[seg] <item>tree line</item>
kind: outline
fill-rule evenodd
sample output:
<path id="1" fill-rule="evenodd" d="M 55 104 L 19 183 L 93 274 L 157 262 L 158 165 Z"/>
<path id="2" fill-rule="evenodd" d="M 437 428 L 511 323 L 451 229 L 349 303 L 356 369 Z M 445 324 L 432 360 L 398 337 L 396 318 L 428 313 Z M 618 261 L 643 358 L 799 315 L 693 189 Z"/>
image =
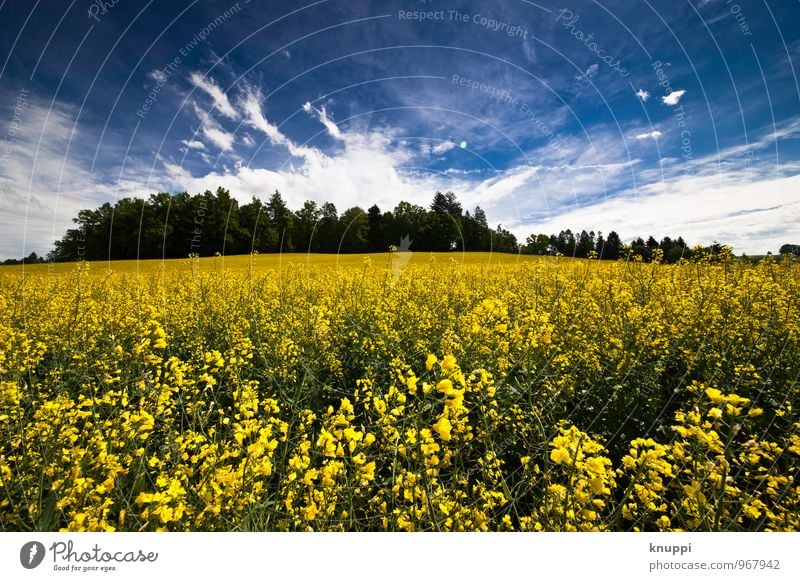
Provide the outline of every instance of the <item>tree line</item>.
<path id="1" fill-rule="evenodd" d="M 603 260 L 634 259 L 638 256 L 642 261 L 649 262 L 656 259 L 663 262 L 674 263 L 682 258 L 689 259 L 698 254 L 718 255 L 724 246 L 716 242 L 709 246 L 697 246 L 690 248 L 681 235 L 674 239 L 666 235 L 659 242 L 651 234 L 646 241 L 640 237 L 625 245 L 614 230 L 605 236 L 600 232 L 582 230 L 579 234 L 573 233 L 569 228 L 556 235 L 537 234 L 529 236 L 522 249 L 523 253 L 538 255 L 559 254 L 579 258 L 598 258 Z"/>
<path id="2" fill-rule="evenodd" d="M 290 210 L 279 191 L 275 191 L 265 203 L 254 196 L 250 202 L 242 205 L 223 187 L 214 192 L 208 191 L 198 195 L 159 193 L 151 195 L 148 199 L 124 198 L 113 204 L 107 202 L 93 210 L 81 210 L 73 221 L 77 227 L 68 230 L 48 256 L 48 260 L 58 261 L 143 259 L 154 258 L 184 258 L 191 253 L 200 256 L 286 252 L 349 253 L 384 252 L 406 240 L 406 251 L 450 251 L 455 250 L 517 252 L 519 247 L 515 236 L 500 225 L 490 228 L 484 211 L 479 207 L 465 212 L 453 192 L 436 193 L 429 208 L 402 201 L 392 210 L 383 212 L 376 204 L 364 210 L 356 205 L 339 214 L 334 204 L 307 201 L 296 211 Z"/>
<path id="3" fill-rule="evenodd" d="M 623 243 L 615 231 L 610 232 L 604 238 L 603 233 L 583 230 L 579 233 L 573 233 L 569 228 L 557 234 L 538 234 L 529 236 L 520 250 L 524 254 L 543 255 L 552 255 L 557 254 L 579 258 L 596 258 L 606 260 L 641 260 L 645 262 L 656 260 L 667 263 L 674 263 L 682 259 L 691 260 L 705 257 L 718 258 L 723 254 L 733 252 L 730 248 L 716 241 L 707 246 L 701 245 L 689 246 L 680 235 L 674 239 L 668 236 L 663 237 L 660 241 L 651 235 L 645 241 L 641 236 L 628 243 Z M 778 251 L 780 255 L 800 256 L 800 244 L 783 244 Z"/>
<path id="4" fill-rule="evenodd" d="M 382 211 L 376 204 L 365 210 L 356 205 L 339 214 L 335 204 L 307 201 L 296 211 L 291 210 L 277 189 L 265 203 L 254 195 L 249 203 L 241 204 L 223 187 L 197 195 L 157 193 L 146 198 L 123 198 L 112 204 L 107 202 L 96 208 L 81 210 L 73 221 L 77 226 L 68 230 L 45 258 L 49 261 L 112 260 L 165 258 L 184 258 L 191 254 L 201 256 L 288 252 L 341 253 L 385 252 L 399 245 L 403 251 L 486 251 L 546 255 L 561 255 L 580 258 L 657 260 L 669 263 L 702 255 L 717 255 L 723 250 L 722 244 L 689 247 L 682 237 L 638 238 L 625 245 L 614 230 L 604 236 L 602 232 L 563 230 L 557 234 L 531 234 L 521 245 L 512 233 L 502 227 L 490 228 L 485 212 L 479 207 L 466 212 L 453 192 L 436 192 L 428 208 L 401 200 L 391 211 Z M 22 260 L 5 260 L 6 264 L 45 262 L 44 258 L 33 253 Z M 798 254 L 800 245 L 783 245 L 780 254 Z"/>

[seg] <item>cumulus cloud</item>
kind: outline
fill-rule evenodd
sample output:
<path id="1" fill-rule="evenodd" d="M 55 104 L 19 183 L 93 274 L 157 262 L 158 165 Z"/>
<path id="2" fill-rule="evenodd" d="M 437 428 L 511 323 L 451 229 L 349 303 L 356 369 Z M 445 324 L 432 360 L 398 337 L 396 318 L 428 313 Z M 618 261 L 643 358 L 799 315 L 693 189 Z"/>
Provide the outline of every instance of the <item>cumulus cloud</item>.
<path id="1" fill-rule="evenodd" d="M 686 90 L 678 90 L 672 92 L 668 95 L 661 98 L 663 103 L 670 106 L 674 106 L 678 104 L 681 98 L 686 92 Z"/>
<path id="2" fill-rule="evenodd" d="M 800 221 L 800 175 L 772 179 L 766 178 L 753 179 L 745 174 L 732 172 L 725 174 L 713 173 L 697 176 L 690 175 L 643 185 L 635 193 L 627 192 L 581 207 L 576 205 L 537 225 L 534 231 L 555 232 L 578 225 L 604 231 L 614 228 L 625 241 L 638 236 L 653 235 L 657 237 L 681 235 L 691 244 L 709 244 L 715 240 L 732 245 L 737 253 L 763 254 L 768 250 L 775 252 L 780 245 L 790 239 Z"/>

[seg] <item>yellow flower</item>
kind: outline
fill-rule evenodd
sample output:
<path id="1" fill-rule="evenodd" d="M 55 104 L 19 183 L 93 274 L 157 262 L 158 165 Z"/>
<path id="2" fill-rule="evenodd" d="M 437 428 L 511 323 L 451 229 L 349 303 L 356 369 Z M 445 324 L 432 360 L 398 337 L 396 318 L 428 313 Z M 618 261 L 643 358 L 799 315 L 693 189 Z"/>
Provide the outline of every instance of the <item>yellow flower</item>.
<path id="1" fill-rule="evenodd" d="M 436 386 L 436 390 L 447 395 L 454 391 L 452 382 L 448 379 L 444 379 L 439 381 Z"/>
<path id="2" fill-rule="evenodd" d="M 464 390 L 451 390 L 448 394 L 446 398 L 444 404 L 454 409 L 458 409 L 463 407 L 464 395 Z"/>
<path id="3" fill-rule="evenodd" d="M 451 437 L 452 424 L 446 417 L 442 416 L 439 419 L 432 427 L 443 441 L 449 441 Z"/>
<path id="4" fill-rule="evenodd" d="M 554 463 L 559 464 L 570 464 L 572 460 L 570 454 L 566 449 L 562 448 L 556 448 L 550 453 L 550 458 Z"/>
<path id="5" fill-rule="evenodd" d="M 375 477 L 375 473 L 376 463 L 372 461 L 365 464 L 359 468 L 361 479 L 361 484 L 365 485 L 369 482 L 373 481 Z"/>
<path id="6" fill-rule="evenodd" d="M 319 475 L 319 471 L 316 469 L 310 469 L 306 471 L 302 479 L 303 483 L 309 486 L 313 486 L 314 482 Z"/>
<path id="7" fill-rule="evenodd" d="M 442 369 L 446 371 L 451 371 L 456 365 L 456 360 L 454 356 L 450 355 L 446 355 L 443 360 L 441 364 Z"/>
<path id="8" fill-rule="evenodd" d="M 749 518 L 754 519 L 758 519 L 761 515 L 761 511 L 753 505 L 747 505 L 744 509 L 744 514 Z"/>
<path id="9" fill-rule="evenodd" d="M 432 354 L 427 355 L 426 366 L 427 371 L 431 371 L 431 370 L 433 366 L 438 360 L 436 356 Z"/>

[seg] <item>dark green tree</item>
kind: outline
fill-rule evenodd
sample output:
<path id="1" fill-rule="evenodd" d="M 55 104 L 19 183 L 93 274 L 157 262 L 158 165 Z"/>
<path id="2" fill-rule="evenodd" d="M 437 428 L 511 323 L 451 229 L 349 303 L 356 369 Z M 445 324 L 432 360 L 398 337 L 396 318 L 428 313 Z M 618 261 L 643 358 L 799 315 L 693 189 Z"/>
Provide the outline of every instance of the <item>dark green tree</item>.
<path id="1" fill-rule="evenodd" d="M 265 210 L 272 227 L 277 232 L 278 236 L 277 248 L 272 249 L 275 251 L 286 252 L 292 252 L 294 248 L 292 237 L 292 229 L 293 225 L 292 214 L 278 190 L 276 190 L 270 197 L 265 207 Z"/>
<path id="2" fill-rule="evenodd" d="M 302 208 L 296 212 L 296 218 L 294 224 L 294 229 L 293 238 L 298 251 L 312 252 L 320 250 L 315 245 L 315 239 L 319 233 L 317 231 L 322 214 L 322 210 L 317 205 L 314 201 L 309 200 L 305 202 Z"/>
<path id="3" fill-rule="evenodd" d="M 618 234 L 612 230 L 608 235 L 600 255 L 602 259 L 609 260 L 615 260 L 619 259 L 622 248 L 622 243 Z"/>
<path id="4" fill-rule="evenodd" d="M 368 210 L 368 225 L 367 244 L 369 252 L 383 252 L 387 250 L 389 245 L 384 232 L 384 222 L 382 213 L 377 205 L 373 205 Z"/>
<path id="5" fill-rule="evenodd" d="M 527 237 L 525 244 L 523 248 L 523 253 L 535 255 L 547 255 L 551 253 L 551 244 L 550 237 L 545 234 L 533 234 Z"/>
<path id="6" fill-rule="evenodd" d="M 318 235 L 314 236 L 314 251 L 330 253 L 338 252 L 341 239 L 341 230 L 337 210 L 334 204 L 327 202 L 322 205 L 321 212 L 321 216 L 318 229 Z"/>
<path id="7" fill-rule="evenodd" d="M 578 238 L 576 245 L 575 256 L 581 258 L 587 258 L 592 250 L 594 250 L 594 231 L 590 235 L 586 230 L 582 230 Z"/>
<path id="8" fill-rule="evenodd" d="M 366 213 L 359 207 L 353 207 L 346 210 L 340 218 L 340 231 L 342 232 L 340 252 L 355 253 L 366 252 L 368 247 L 368 242 L 367 238 L 369 229 L 368 218 Z"/>

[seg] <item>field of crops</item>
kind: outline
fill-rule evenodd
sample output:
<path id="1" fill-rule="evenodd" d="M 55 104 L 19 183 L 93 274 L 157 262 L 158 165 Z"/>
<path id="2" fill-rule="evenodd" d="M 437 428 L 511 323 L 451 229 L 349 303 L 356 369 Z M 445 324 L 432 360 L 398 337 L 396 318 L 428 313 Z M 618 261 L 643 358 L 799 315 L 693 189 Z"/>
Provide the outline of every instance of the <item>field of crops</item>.
<path id="1" fill-rule="evenodd" d="M 11 267 L 0 269 L 0 522 L 3 530 L 198 530 L 617 531 L 800 530 L 799 427 L 800 355 L 800 268 L 770 259 L 754 265 L 733 260 L 667 265 L 489 255 L 401 253 L 365 256 L 261 256 L 136 263 Z"/>

